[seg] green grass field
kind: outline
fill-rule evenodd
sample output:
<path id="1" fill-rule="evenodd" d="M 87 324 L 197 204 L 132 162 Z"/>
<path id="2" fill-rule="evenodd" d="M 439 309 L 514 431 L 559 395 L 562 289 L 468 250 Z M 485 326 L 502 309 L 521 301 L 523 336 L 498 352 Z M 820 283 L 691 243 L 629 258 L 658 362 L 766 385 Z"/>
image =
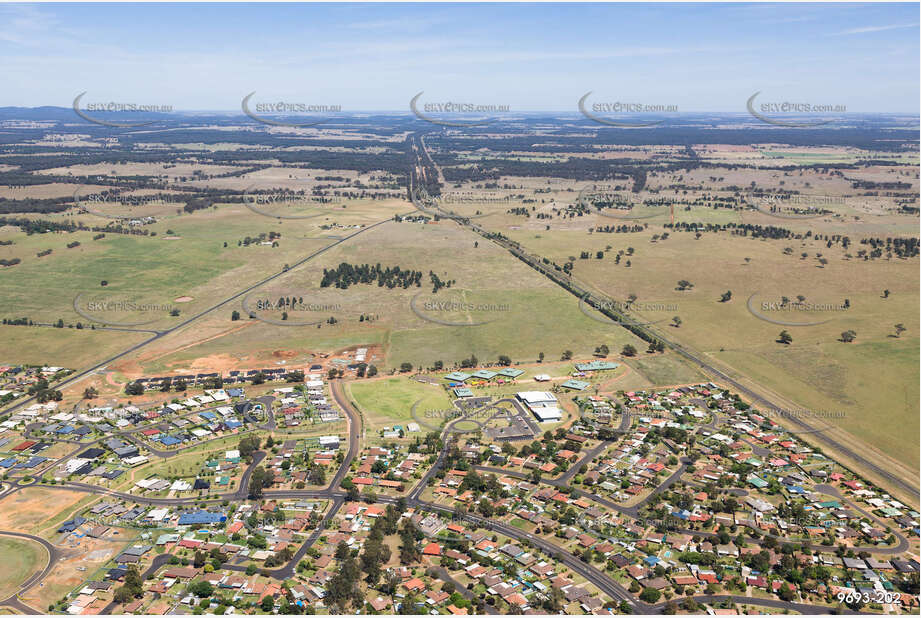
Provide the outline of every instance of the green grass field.
<path id="1" fill-rule="evenodd" d="M 412 422 L 411 407 L 420 400 L 417 410 L 421 416 L 427 410 L 443 410 L 451 408 L 451 401 L 444 389 L 440 387 L 415 381 L 405 376 L 348 383 L 346 388 L 351 397 L 358 405 L 364 416 L 368 431 L 376 433 L 383 427 Z M 437 423 L 432 421 L 433 426 Z"/>
<path id="2" fill-rule="evenodd" d="M 0 563 L 0 597 L 6 598 L 16 593 L 20 585 L 36 572 L 42 568 L 48 559 L 47 552 L 37 543 L 27 540 L 0 536 L 0 553 L 4 558 Z"/>

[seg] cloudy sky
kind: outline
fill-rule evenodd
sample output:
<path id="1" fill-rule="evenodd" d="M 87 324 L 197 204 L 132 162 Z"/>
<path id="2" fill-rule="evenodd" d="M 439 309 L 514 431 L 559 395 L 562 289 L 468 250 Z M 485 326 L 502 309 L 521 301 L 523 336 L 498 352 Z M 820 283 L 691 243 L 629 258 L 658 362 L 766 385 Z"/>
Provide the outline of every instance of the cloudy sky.
<path id="1" fill-rule="evenodd" d="M 76 95 L 87 90 L 86 100 L 171 105 L 180 110 L 239 110 L 242 97 L 255 90 L 258 100 L 341 105 L 344 111 L 407 110 L 410 97 L 425 90 L 424 99 L 507 105 L 514 111 L 575 111 L 580 96 L 593 90 L 593 100 L 678 106 L 680 111 L 744 111 L 746 98 L 761 90 L 763 100 L 845 105 L 850 112 L 919 112 L 919 13 L 917 4 L 780 4 L 258 4 L 0 4 L 0 106 L 70 105 Z"/>

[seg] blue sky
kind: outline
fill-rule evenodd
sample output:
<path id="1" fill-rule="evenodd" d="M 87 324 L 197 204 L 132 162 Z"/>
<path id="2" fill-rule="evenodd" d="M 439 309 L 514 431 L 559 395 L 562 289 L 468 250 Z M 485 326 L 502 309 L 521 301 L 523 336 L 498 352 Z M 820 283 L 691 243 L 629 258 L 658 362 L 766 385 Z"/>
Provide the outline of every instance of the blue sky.
<path id="1" fill-rule="evenodd" d="M 789 101 L 844 105 L 852 112 L 919 112 L 919 7 L 915 4 L 780 4 L 170 4 L 148 5 L 92 4 L 0 4 L 0 106 L 70 105 L 75 95 L 88 90 L 85 100 L 171 105 L 183 110 L 238 110 L 242 96 L 256 90 L 258 100 L 342 105 L 343 110 L 407 110 L 410 97 L 425 90 L 424 101 L 459 101 L 510 106 L 513 111 L 575 111 L 578 98 L 593 90 L 593 101 L 621 101 L 678 106 L 680 111 L 744 111 L 745 99 L 760 89 L 764 101 Z"/>

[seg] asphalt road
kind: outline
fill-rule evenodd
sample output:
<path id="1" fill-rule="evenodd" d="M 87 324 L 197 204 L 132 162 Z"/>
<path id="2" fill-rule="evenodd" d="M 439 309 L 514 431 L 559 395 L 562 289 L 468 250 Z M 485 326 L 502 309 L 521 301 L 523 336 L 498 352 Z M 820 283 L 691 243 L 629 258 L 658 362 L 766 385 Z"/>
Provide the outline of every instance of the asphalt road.
<path id="1" fill-rule="evenodd" d="M 467 589 L 463 584 L 451 576 L 449 572 L 444 568 L 439 566 L 435 566 L 430 568 L 437 574 L 438 578 L 444 582 L 449 582 L 454 586 L 456 591 L 469 601 L 475 604 L 479 599 L 472 591 Z M 485 613 L 489 615 L 498 615 L 498 610 L 491 605 L 484 605 Z"/>
<path id="2" fill-rule="evenodd" d="M 359 453 L 362 433 L 363 429 L 361 419 L 361 414 L 354 407 L 345 395 L 341 381 L 333 380 L 329 382 L 331 395 L 347 416 L 347 429 L 349 437 L 349 444 L 347 453 L 340 467 L 329 485 L 330 488 L 338 488 L 348 473 L 351 463 Z"/>
<path id="3" fill-rule="evenodd" d="M 593 462 L 596 457 L 610 446 L 616 442 L 609 440 L 605 440 L 595 447 L 589 450 L 584 452 L 583 456 L 577 461 L 569 466 L 569 468 L 557 479 L 564 484 L 569 484 L 572 479 L 576 476 L 583 465 L 587 466 Z"/>

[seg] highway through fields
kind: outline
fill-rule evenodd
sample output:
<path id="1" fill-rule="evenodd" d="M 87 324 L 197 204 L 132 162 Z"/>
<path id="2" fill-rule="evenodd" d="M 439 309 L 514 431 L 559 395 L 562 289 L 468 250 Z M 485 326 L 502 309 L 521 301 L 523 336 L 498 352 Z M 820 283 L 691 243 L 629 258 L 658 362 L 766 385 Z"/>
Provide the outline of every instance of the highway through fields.
<path id="1" fill-rule="evenodd" d="M 518 243 L 492 233 L 466 218 L 440 210 L 436 203 L 422 204 L 422 200 L 431 200 L 426 196 L 419 195 L 424 189 L 414 187 L 412 173 L 410 179 L 410 196 L 417 210 L 430 215 L 435 214 L 452 220 L 504 249 L 585 302 L 630 330 L 648 340 L 658 340 L 705 372 L 715 377 L 720 382 L 743 394 L 751 401 L 767 409 L 782 410 L 789 409 L 789 406 L 777 405 L 760 394 L 755 392 L 710 363 L 699 354 L 673 341 L 647 324 L 641 323 L 618 309 L 618 305 L 614 300 L 592 291 L 570 276 L 544 263 L 541 256 L 527 252 Z M 785 418 L 803 432 L 816 433 L 816 439 L 825 442 L 838 451 L 914 498 L 920 494 L 918 486 L 893 473 L 827 434 L 821 434 L 819 429 L 811 425 L 798 416 L 790 416 Z M 424 156 L 437 167 L 427 151 L 423 140 L 419 138 L 419 146 L 416 150 L 420 157 Z"/>

